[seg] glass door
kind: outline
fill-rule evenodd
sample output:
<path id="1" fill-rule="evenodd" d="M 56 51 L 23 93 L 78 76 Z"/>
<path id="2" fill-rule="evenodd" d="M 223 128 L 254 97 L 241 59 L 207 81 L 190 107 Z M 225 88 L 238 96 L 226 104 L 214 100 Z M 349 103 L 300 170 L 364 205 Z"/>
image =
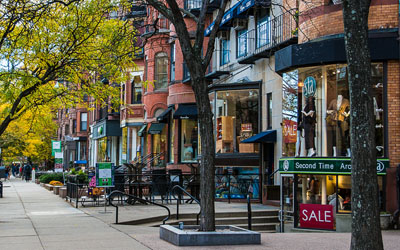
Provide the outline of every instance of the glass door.
<path id="1" fill-rule="evenodd" d="M 284 232 L 285 224 L 288 226 L 293 226 L 294 218 L 294 186 L 295 188 L 294 181 L 294 176 L 292 175 L 281 175 L 281 179 L 280 194 L 281 194 L 280 201 L 280 210 L 279 214 L 280 226 L 280 232 Z"/>

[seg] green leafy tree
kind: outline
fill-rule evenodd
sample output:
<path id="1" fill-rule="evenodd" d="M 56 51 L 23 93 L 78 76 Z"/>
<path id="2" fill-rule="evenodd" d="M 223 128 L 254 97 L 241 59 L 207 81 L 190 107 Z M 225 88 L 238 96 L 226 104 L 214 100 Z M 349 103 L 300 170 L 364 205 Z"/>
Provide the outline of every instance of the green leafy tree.
<path id="1" fill-rule="evenodd" d="M 119 83 L 124 81 L 126 76 L 125 72 L 134 66 L 132 62 L 135 50 L 135 32 L 132 28 L 129 19 L 115 18 L 109 13 L 123 13 L 127 5 L 125 1 L 92 0 L 78 1 L 33 1 L 24 0 L 20 1 L 0 1 L 0 60 L 0 93 L 1 91 L 0 104 L 6 105 L 0 114 L 0 137 L 4 132 L 11 122 L 22 116 L 27 110 L 31 110 L 35 107 L 50 103 L 57 105 L 75 105 L 80 98 L 85 95 L 91 96 L 100 103 L 105 104 L 113 103 L 119 106 L 119 88 L 110 83 Z"/>

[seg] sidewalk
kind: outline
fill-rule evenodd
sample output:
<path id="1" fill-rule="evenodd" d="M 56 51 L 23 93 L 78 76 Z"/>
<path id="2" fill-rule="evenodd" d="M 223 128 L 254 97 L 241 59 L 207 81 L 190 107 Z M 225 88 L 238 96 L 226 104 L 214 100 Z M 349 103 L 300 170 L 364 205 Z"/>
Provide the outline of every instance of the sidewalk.
<path id="1" fill-rule="evenodd" d="M 281 234 L 277 233 L 267 234 L 262 234 L 262 245 L 231 246 L 195 247 L 177 247 L 159 239 L 158 228 L 140 226 L 120 225 L 112 224 L 115 217 L 115 210 L 107 207 L 108 214 L 99 213 L 105 209 L 101 207 L 76 209 L 62 199 L 36 184 L 23 182 L 18 179 L 4 182 L 4 198 L 0 198 L 0 243 L 1 249 L 47 249 L 55 249 L 59 250 L 68 249 L 93 249 L 97 250 L 108 249 L 194 249 L 283 249 L 349 249 L 350 233 L 289 233 Z M 384 231 L 383 236 L 385 249 L 397 249 L 400 231 Z M 140 217 L 146 215 L 158 214 L 160 211 L 151 206 L 136 206 L 134 212 L 135 217 Z M 216 205 L 217 209 L 230 209 L 234 211 L 242 208 L 243 204 L 232 203 L 227 208 L 221 204 Z M 183 207 L 186 211 L 198 212 L 197 205 L 193 204 Z M 265 207 L 257 205 L 254 209 L 266 209 Z"/>

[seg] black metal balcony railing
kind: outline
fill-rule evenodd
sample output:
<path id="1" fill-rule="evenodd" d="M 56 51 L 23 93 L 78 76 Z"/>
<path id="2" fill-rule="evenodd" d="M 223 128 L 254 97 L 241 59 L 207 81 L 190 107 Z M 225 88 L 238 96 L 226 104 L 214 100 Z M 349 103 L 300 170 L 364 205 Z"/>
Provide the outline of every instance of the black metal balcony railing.
<path id="1" fill-rule="evenodd" d="M 203 3 L 202 0 L 185 0 L 184 5 L 184 9 L 190 11 L 194 14 L 198 14 L 200 11 Z M 210 1 L 207 7 L 207 13 L 212 13 L 212 11 L 219 7 L 220 3 L 221 0 L 210 0 Z"/>
<path id="2" fill-rule="evenodd" d="M 187 10 L 200 9 L 202 5 L 202 0 L 186 0 L 184 3 L 184 9 Z"/>
<path id="3" fill-rule="evenodd" d="M 238 58 L 245 57 L 251 55 L 258 55 L 258 57 L 268 57 L 272 55 L 272 52 L 285 44 L 297 38 L 297 34 L 298 30 L 297 22 L 292 12 L 287 12 L 258 25 L 256 29 L 249 30 L 245 33 L 241 34 L 238 38 L 238 47 L 237 56 Z"/>

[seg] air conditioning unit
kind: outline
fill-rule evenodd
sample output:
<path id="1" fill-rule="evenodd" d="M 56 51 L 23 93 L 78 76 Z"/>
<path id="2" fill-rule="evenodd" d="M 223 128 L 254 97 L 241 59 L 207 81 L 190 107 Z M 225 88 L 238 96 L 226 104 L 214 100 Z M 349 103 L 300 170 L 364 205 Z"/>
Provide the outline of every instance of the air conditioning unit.
<path id="1" fill-rule="evenodd" d="M 223 40 L 229 39 L 228 38 L 228 32 L 226 31 L 219 31 L 217 35 L 218 37 L 218 39 Z"/>
<path id="2" fill-rule="evenodd" d="M 241 30 L 246 28 L 247 26 L 247 20 L 245 19 L 234 19 L 233 24 L 233 28 L 236 30 Z"/>

